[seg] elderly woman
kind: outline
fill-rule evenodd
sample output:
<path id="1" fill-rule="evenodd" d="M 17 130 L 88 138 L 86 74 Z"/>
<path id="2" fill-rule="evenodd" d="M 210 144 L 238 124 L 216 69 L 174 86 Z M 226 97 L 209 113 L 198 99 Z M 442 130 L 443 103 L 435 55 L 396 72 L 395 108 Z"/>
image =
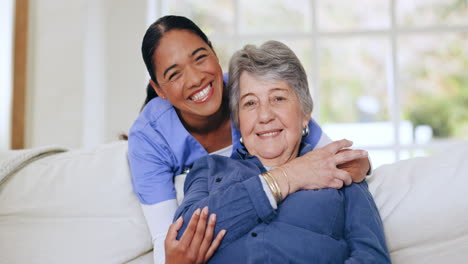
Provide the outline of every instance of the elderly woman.
<path id="1" fill-rule="evenodd" d="M 270 40 L 258 48 L 249 44 L 231 58 L 229 73 L 230 101 L 233 121 L 240 130 L 245 148 L 238 151 L 237 158 L 233 159 L 215 155 L 207 156 L 195 162 L 185 182 L 185 199 L 177 211 L 175 219 L 183 215 L 186 220 L 193 216 L 208 215 L 208 209 L 217 215 L 216 230 L 229 230 L 209 263 L 390 263 L 389 255 L 386 247 L 382 223 L 377 209 L 365 182 L 337 189 L 326 188 L 318 190 L 311 182 L 313 171 L 308 175 L 287 174 L 287 162 L 312 151 L 310 162 L 323 169 L 336 169 L 336 165 L 323 163 L 322 155 L 338 152 L 352 144 L 346 140 L 337 141 L 313 151 L 310 145 L 301 143 L 301 137 L 306 135 L 312 109 L 312 102 L 304 69 L 296 56 L 286 45 Z M 335 158 L 341 163 L 363 156 L 362 151 L 351 150 L 338 153 Z M 268 172 L 275 167 L 280 173 Z M 185 229 L 185 224 L 179 232 L 179 238 Z"/>

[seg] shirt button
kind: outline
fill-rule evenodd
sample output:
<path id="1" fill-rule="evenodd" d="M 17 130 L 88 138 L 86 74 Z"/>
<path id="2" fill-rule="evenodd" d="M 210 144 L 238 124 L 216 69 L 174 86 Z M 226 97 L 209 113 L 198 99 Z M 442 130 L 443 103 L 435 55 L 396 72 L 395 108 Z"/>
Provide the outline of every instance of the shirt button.
<path id="1" fill-rule="evenodd" d="M 221 182 L 221 178 L 216 178 L 216 182 Z"/>
<path id="2" fill-rule="evenodd" d="M 253 232 L 251 234 L 252 237 L 257 237 L 257 233 Z"/>
<path id="3" fill-rule="evenodd" d="M 258 218 L 257 221 L 258 223 L 262 223 L 262 219 L 260 218 Z"/>
<path id="4" fill-rule="evenodd" d="M 190 170 L 189 168 L 185 168 L 183 172 L 183 174 L 188 174 Z"/>

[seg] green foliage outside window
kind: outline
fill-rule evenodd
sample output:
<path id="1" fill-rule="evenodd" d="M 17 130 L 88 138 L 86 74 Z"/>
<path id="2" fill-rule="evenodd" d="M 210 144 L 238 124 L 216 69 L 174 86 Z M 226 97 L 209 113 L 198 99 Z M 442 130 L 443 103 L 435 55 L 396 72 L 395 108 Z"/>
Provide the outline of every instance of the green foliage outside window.
<path id="1" fill-rule="evenodd" d="M 413 100 L 414 106 L 407 109 L 406 113 L 406 117 L 412 122 L 415 127 L 419 125 L 428 125 L 432 128 L 434 137 L 439 138 L 447 138 L 451 137 L 464 138 L 468 138 L 468 76 L 457 75 L 447 77 L 442 81 L 448 89 L 454 91 L 450 94 L 430 95 L 426 94 L 416 95 Z"/>

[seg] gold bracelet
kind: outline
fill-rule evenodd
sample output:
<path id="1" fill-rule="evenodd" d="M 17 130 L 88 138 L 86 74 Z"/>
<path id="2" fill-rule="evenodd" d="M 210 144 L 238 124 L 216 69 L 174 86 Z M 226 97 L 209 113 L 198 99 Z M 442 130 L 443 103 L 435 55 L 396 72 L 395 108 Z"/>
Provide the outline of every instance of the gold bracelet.
<path id="1" fill-rule="evenodd" d="M 282 201 L 282 195 L 281 190 L 279 186 L 278 182 L 269 171 L 268 173 L 273 180 L 273 184 L 274 184 L 277 190 L 278 199 L 278 203 L 281 203 Z"/>
<path id="2" fill-rule="evenodd" d="M 277 193 L 276 192 L 275 187 L 272 183 L 272 179 L 271 179 L 269 174 L 264 173 L 262 174 L 261 174 L 264 178 L 272 193 L 276 202 L 278 203 Z"/>
<path id="3" fill-rule="evenodd" d="M 276 201 L 277 201 L 278 204 L 282 202 L 282 195 L 281 190 L 276 180 L 270 172 L 267 172 L 263 174 L 267 177 L 265 177 L 266 180 L 269 185 L 270 189 L 271 189 Z"/>
<path id="4" fill-rule="evenodd" d="M 289 194 L 290 190 L 290 187 L 289 178 L 285 171 L 285 169 L 281 167 L 277 167 L 278 170 L 279 168 L 282 172 L 282 173 L 286 180 L 288 188 L 287 190 L 287 194 Z"/>
<path id="5" fill-rule="evenodd" d="M 271 174 L 266 173 L 262 173 L 264 174 L 261 174 L 264 178 L 271 191 L 276 202 L 279 203 L 278 192 L 275 185 L 273 184 L 273 180 L 275 180 L 271 178 Z"/>

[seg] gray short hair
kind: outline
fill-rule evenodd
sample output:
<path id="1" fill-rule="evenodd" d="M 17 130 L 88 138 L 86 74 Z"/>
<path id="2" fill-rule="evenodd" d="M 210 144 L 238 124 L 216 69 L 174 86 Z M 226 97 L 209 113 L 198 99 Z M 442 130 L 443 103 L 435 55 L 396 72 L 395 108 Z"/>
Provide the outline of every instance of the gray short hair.
<path id="1" fill-rule="evenodd" d="M 278 80 L 286 82 L 292 88 L 299 100 L 302 112 L 306 115 L 311 115 L 313 107 L 313 102 L 309 91 L 307 77 L 306 73 L 301 63 L 293 51 L 287 46 L 280 42 L 271 40 L 266 42 L 259 47 L 252 45 L 247 45 L 242 49 L 236 52 L 232 57 L 229 64 L 229 78 L 228 85 L 230 100 L 230 104 L 232 119 L 235 125 L 239 128 L 239 122 L 240 76 L 244 71 L 257 77 L 268 80 Z"/>

